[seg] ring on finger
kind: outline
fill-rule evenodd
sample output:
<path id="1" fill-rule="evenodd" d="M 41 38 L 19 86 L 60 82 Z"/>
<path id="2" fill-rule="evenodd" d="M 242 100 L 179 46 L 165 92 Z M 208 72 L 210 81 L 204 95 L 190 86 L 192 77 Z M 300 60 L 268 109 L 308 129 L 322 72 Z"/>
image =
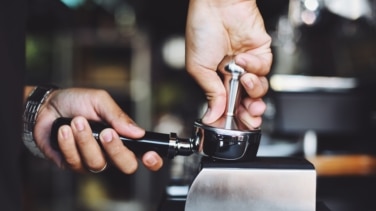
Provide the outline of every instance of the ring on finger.
<path id="1" fill-rule="evenodd" d="M 95 173 L 95 174 L 103 172 L 107 167 L 107 161 L 104 166 L 99 170 L 96 170 L 88 169 L 91 173 Z"/>

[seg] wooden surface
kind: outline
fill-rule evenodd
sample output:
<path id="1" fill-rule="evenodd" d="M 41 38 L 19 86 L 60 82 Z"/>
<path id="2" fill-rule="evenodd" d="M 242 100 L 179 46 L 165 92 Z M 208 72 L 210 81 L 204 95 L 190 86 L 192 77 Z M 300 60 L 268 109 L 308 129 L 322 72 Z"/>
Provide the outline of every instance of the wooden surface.
<path id="1" fill-rule="evenodd" d="M 320 156 L 310 157 L 307 158 L 315 167 L 318 176 L 365 176 L 376 175 L 376 155 L 318 155 Z"/>

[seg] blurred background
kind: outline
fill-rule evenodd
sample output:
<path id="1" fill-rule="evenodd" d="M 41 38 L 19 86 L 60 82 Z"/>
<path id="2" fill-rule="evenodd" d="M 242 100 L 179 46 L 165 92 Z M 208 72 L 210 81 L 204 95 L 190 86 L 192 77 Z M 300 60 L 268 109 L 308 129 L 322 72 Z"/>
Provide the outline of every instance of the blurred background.
<path id="1" fill-rule="evenodd" d="M 274 55 L 274 62 L 269 77 L 270 89 L 264 100 L 268 103 L 262 127 L 263 133 L 258 156 L 304 156 L 314 164 L 318 174 L 317 185 L 317 200 L 323 201 L 331 210 L 376 210 L 375 198 L 376 194 L 376 142 L 374 136 L 376 116 L 376 100 L 374 92 L 376 84 L 376 0 L 257 0 L 258 4 L 265 21 L 266 28 L 273 39 L 272 48 Z M 27 83 L 32 84 L 53 84 L 63 87 L 75 86 L 106 89 L 125 111 L 141 126 L 149 130 L 168 133 L 175 132 L 181 137 L 189 137 L 195 120 L 201 116 L 205 106 L 205 97 L 201 90 L 185 71 L 184 62 L 184 34 L 188 0 L 173 1 L 116 0 L 29 0 L 27 43 Z M 49 162 L 32 156 L 24 149 L 22 160 L 24 184 L 25 211 L 57 211 L 61 210 L 88 211 L 112 211 L 123 210 L 142 211 L 157 210 L 167 185 L 173 183 L 183 184 L 191 181 L 199 161 L 196 156 L 166 160 L 163 169 L 157 172 L 150 172 L 142 167 L 133 175 L 125 175 L 110 167 L 103 173 L 82 175 L 58 169 Z"/>

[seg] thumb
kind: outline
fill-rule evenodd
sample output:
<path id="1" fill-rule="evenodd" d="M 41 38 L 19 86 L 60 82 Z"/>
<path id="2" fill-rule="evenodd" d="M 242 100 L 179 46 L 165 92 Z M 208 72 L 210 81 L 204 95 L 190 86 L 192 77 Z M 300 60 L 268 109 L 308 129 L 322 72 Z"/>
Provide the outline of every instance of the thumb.
<path id="1" fill-rule="evenodd" d="M 126 113 L 121 113 L 121 115 L 116 116 L 109 121 L 110 124 L 112 125 L 116 132 L 117 132 L 121 135 L 131 138 L 138 138 L 142 137 L 145 133 L 145 130 L 137 125 Z"/>
<path id="2" fill-rule="evenodd" d="M 225 110 L 226 101 L 226 97 L 224 96 L 219 95 L 215 96 L 211 97 L 213 98 L 208 99 L 208 106 L 207 110 L 204 115 L 202 119 L 202 122 L 205 124 L 209 124 L 214 122 L 220 118 L 223 114 Z"/>
<path id="3" fill-rule="evenodd" d="M 221 117 L 225 111 L 226 105 L 226 92 L 225 88 L 221 79 L 215 71 L 209 70 L 203 70 L 199 71 L 191 72 L 191 74 L 196 81 L 205 93 L 208 102 L 208 106 L 207 110 L 202 119 L 202 122 L 206 124 L 213 123 Z"/>

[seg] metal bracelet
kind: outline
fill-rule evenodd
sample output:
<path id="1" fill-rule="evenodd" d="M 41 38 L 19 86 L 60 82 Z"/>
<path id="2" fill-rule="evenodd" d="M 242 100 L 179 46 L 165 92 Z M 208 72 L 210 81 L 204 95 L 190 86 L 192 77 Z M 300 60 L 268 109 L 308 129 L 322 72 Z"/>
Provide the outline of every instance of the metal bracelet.
<path id="1" fill-rule="evenodd" d="M 36 144 L 33 133 L 39 110 L 42 105 L 46 100 L 52 91 L 57 88 L 54 86 L 37 86 L 29 95 L 25 104 L 25 108 L 23 116 L 23 136 L 22 136 L 24 144 L 29 151 L 34 155 L 38 157 L 45 158 L 44 154 L 41 151 Z"/>

